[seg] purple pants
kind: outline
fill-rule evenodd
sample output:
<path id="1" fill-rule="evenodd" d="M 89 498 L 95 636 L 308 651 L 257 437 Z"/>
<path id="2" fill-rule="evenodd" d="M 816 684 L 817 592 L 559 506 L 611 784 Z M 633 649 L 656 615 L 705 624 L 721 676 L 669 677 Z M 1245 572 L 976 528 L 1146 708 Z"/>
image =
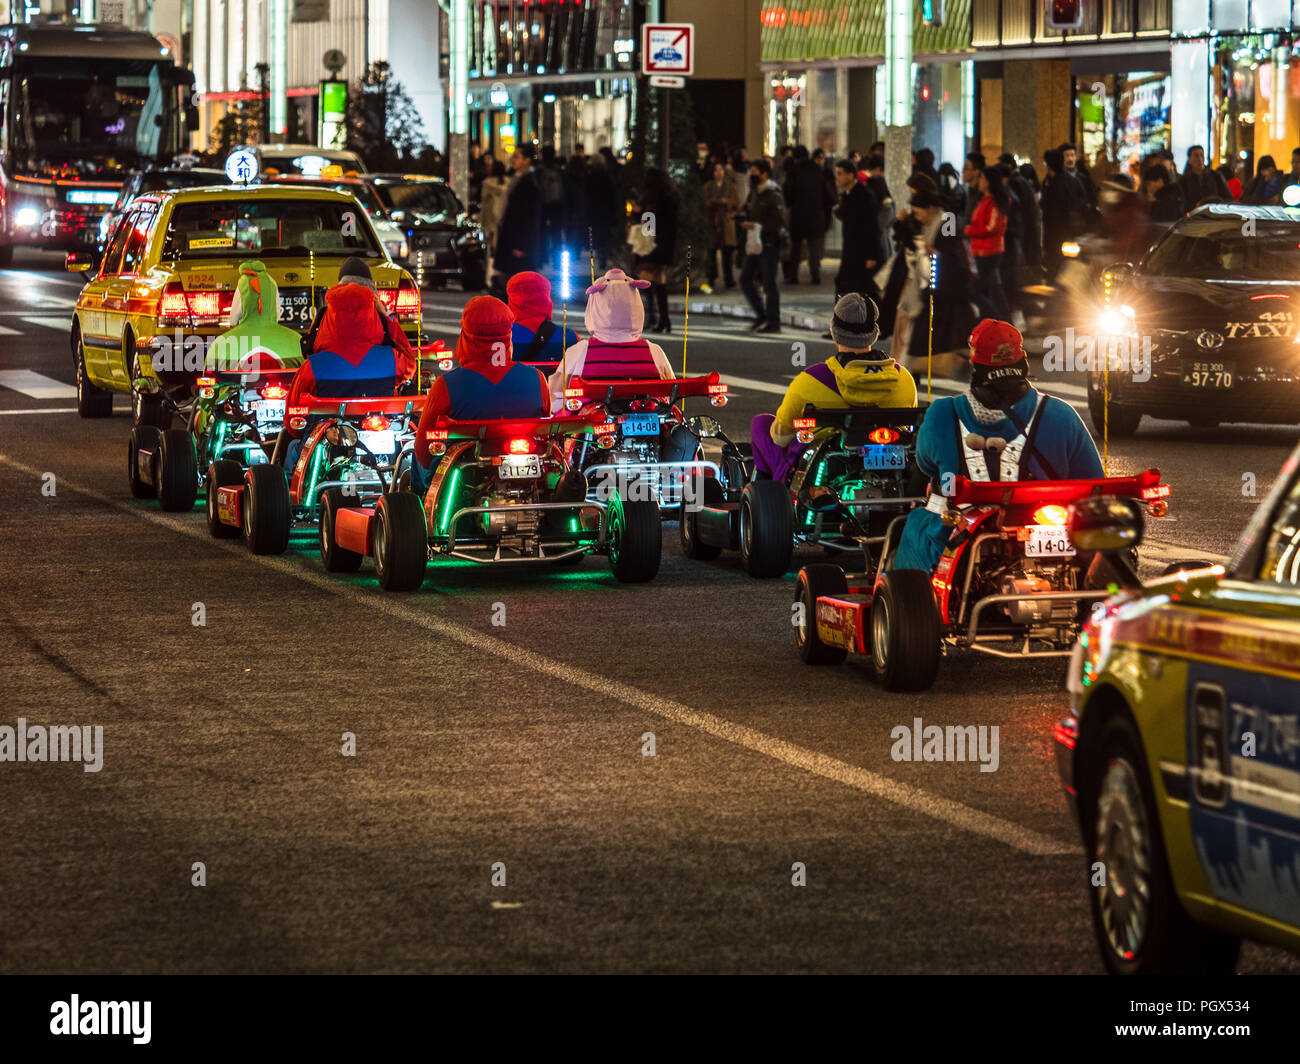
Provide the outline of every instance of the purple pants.
<path id="1" fill-rule="evenodd" d="M 788 445 L 783 447 L 772 441 L 770 430 L 775 418 L 773 414 L 764 413 L 756 416 L 751 423 L 751 443 L 756 471 L 768 474 L 775 480 L 786 480 L 807 445 L 794 440 Z"/>

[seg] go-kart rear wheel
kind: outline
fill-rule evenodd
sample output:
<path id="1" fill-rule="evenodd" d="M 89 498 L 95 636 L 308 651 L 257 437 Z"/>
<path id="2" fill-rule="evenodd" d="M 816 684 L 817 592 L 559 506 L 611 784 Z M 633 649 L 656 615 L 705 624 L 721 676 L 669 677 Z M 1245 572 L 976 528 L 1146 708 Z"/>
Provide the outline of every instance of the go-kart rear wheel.
<path id="1" fill-rule="evenodd" d="M 1127 438 L 1135 435 L 1143 417 L 1142 411 L 1118 404 L 1112 399 L 1106 412 L 1102 391 L 1088 390 L 1088 412 L 1095 436 L 1101 437 L 1105 433 L 1110 438 Z"/>
<path id="2" fill-rule="evenodd" d="M 1097 742 L 1080 751 L 1079 808 L 1089 855 L 1081 868 L 1088 876 L 1095 938 L 1107 969 L 1114 974 L 1230 975 L 1235 969 L 1241 942 L 1234 937 L 1205 929 L 1193 922 L 1181 905 L 1172 878 L 1139 732 L 1125 712 L 1119 711 L 1105 723 Z M 1101 866 L 1101 884 L 1093 882 L 1093 870 Z"/>
<path id="3" fill-rule="evenodd" d="M 244 474 L 245 489 L 242 510 L 244 541 L 253 554 L 281 554 L 287 549 L 290 533 L 291 511 L 288 487 L 282 467 L 274 464 L 257 464 L 249 467 Z"/>
<path id="4" fill-rule="evenodd" d="M 847 583 L 843 571 L 838 565 L 822 563 L 804 566 L 797 576 L 795 600 L 800 606 L 796 620 L 796 646 L 802 660 L 808 665 L 841 664 L 848 653 L 845 649 L 827 645 L 819 638 L 816 625 L 816 602 L 818 597 L 826 595 L 834 596 L 847 594 Z"/>
<path id="5" fill-rule="evenodd" d="M 721 554 L 722 548 L 701 542 L 698 537 L 698 509 L 690 509 L 690 504 L 684 497 L 679 514 L 679 532 L 681 545 L 684 556 L 690 559 L 705 561 L 715 559 Z M 714 477 L 703 477 L 700 500 L 695 500 L 695 505 L 716 506 L 723 502 L 723 489 Z"/>
<path id="6" fill-rule="evenodd" d="M 243 479 L 243 468 L 238 462 L 230 460 L 218 460 L 209 466 L 206 476 L 206 495 L 205 506 L 207 526 L 211 536 L 215 538 L 232 538 L 239 534 L 239 530 L 221 521 L 218 514 L 218 494 L 220 488 L 237 486 Z"/>
<path id="7" fill-rule="evenodd" d="M 374 563 L 379 585 L 388 591 L 410 591 L 418 589 L 423 584 L 427 563 L 427 531 L 425 514 L 420 500 L 411 493 L 390 493 L 382 496 L 377 505 L 373 537 Z"/>
<path id="8" fill-rule="evenodd" d="M 884 689 L 892 691 L 922 691 L 931 688 L 937 675 L 940 653 L 939 617 L 929 576 L 923 571 L 900 569 L 883 574 L 876 588 L 871 611 L 871 651 L 877 677 Z"/>
<path id="9" fill-rule="evenodd" d="M 363 555 L 341 547 L 337 544 L 334 533 L 336 513 L 347 504 L 341 487 L 331 487 L 321 493 L 319 519 L 319 546 L 322 563 L 325 570 L 329 572 L 356 572 L 362 564 Z"/>
<path id="10" fill-rule="evenodd" d="M 742 494 L 739 516 L 740 551 L 743 564 L 751 576 L 766 578 L 783 576 L 789 568 L 793 552 L 793 527 L 789 492 L 783 482 L 772 480 L 756 481 L 747 484 Z"/>
<path id="11" fill-rule="evenodd" d="M 170 512 L 183 512 L 192 509 L 197 497 L 197 460 L 192 437 L 183 429 L 167 429 L 159 434 L 159 448 L 155 464 L 156 474 L 157 494 L 162 510 Z"/>
<path id="12" fill-rule="evenodd" d="M 150 426 L 136 426 L 132 428 L 128 443 L 128 478 L 132 497 L 139 499 L 155 497 L 156 491 L 152 479 L 148 479 L 140 475 L 139 454 L 142 450 L 154 456 L 149 462 L 156 463 L 157 457 L 159 433 L 157 429 Z M 156 464 L 152 466 L 151 476 L 155 476 Z"/>
<path id="13" fill-rule="evenodd" d="M 658 505 L 652 501 L 634 501 L 615 496 L 609 507 L 608 527 L 610 568 L 618 581 L 626 583 L 647 582 L 656 575 L 660 565 L 662 545 L 662 528 Z"/>

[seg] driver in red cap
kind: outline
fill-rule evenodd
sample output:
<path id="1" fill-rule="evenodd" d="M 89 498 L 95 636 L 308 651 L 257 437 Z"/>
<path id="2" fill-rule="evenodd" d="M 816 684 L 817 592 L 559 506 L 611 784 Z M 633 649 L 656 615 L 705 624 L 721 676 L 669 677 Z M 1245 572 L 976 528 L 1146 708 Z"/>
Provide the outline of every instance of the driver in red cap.
<path id="1" fill-rule="evenodd" d="M 910 511 L 891 568 L 933 571 L 947 542 L 950 528 L 942 522 L 957 475 L 975 481 L 1061 480 L 1102 478 L 1102 465 L 1093 440 L 1074 408 L 1064 401 L 1037 391 L 1029 382 L 1029 369 L 1020 331 L 1007 322 L 985 318 L 968 337 L 972 361 L 972 376 L 968 394 L 936 399 L 929 407 L 917 438 L 916 461 L 919 469 L 929 478 L 931 493 L 927 505 Z"/>

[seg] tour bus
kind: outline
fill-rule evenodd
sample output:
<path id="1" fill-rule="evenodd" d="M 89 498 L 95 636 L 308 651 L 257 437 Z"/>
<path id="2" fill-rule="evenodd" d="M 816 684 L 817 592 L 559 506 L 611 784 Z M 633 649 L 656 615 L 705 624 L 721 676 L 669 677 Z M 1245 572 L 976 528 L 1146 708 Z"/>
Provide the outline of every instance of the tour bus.
<path id="1" fill-rule="evenodd" d="M 14 246 L 24 245 L 63 251 L 96 245 L 102 215 L 114 205 L 126 176 L 132 171 L 170 163 L 188 141 L 188 131 L 198 128 L 198 112 L 191 102 L 193 73 L 177 66 L 170 50 L 149 34 L 117 26 L 47 22 L 0 26 L 0 265 L 11 264 Z"/>

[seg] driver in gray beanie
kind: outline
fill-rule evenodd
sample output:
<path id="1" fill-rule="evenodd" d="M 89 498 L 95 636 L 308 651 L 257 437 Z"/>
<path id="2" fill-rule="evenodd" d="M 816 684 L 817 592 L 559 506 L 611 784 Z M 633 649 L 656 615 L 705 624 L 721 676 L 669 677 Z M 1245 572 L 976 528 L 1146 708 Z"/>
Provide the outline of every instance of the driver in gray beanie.
<path id="1" fill-rule="evenodd" d="M 756 472 L 774 479 L 785 479 L 805 446 L 797 442 L 793 420 L 803 416 L 806 407 L 841 408 L 856 406 L 915 407 L 917 394 L 915 382 L 907 369 L 873 346 L 879 338 L 878 309 L 873 301 L 857 293 L 847 293 L 836 302 L 831 319 L 831 331 L 838 353 L 824 362 L 808 367 L 792 381 L 776 414 L 760 414 L 752 421 L 751 434 Z"/>

